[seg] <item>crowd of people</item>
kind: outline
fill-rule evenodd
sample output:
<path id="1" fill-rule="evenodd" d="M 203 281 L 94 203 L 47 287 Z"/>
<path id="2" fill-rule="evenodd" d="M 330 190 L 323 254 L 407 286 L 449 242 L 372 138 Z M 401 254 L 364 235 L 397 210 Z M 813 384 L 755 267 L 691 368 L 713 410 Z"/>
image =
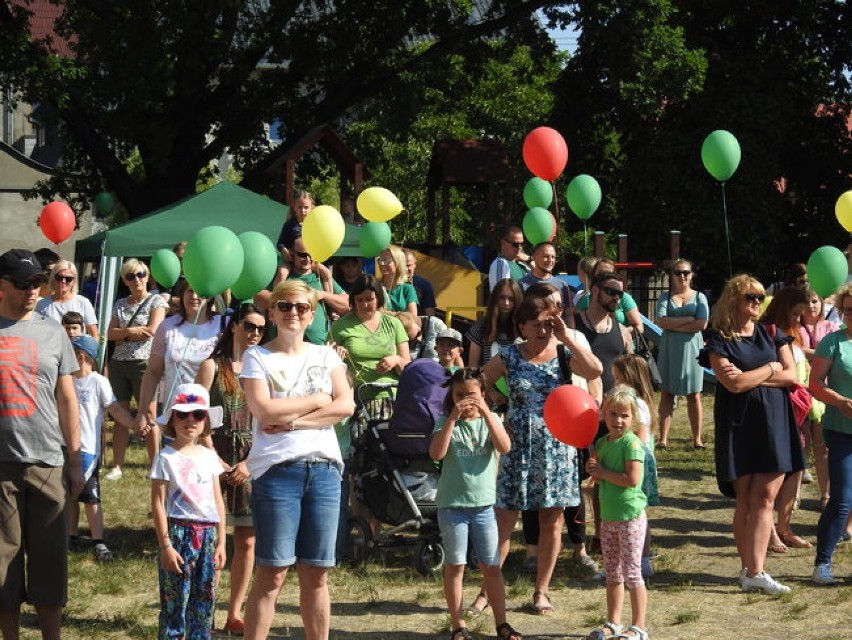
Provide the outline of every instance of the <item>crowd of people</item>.
<path id="1" fill-rule="evenodd" d="M 542 616 L 555 611 L 549 591 L 567 525 L 572 561 L 606 582 L 606 622 L 586 638 L 648 638 L 645 578 L 652 573 L 647 507 L 659 503 L 655 450 L 668 447 L 675 400 L 685 398 L 693 448 L 705 448 L 701 396 L 707 367 L 717 379 L 714 408 L 716 477 L 722 493 L 733 498 L 732 525 L 743 590 L 777 594 L 790 591 L 766 572 L 767 553 L 812 546 L 793 532 L 793 516 L 811 449 L 822 503 L 812 581 L 834 585 L 830 563 L 837 543 L 848 535 L 852 480 L 852 348 L 848 329 L 827 319 L 828 303 L 807 286 L 806 272 L 774 287 L 771 304 L 761 283 L 749 274 L 732 277 L 713 306 L 693 285 L 694 265 L 682 258 L 668 264 L 669 287 L 656 303 L 661 389 L 656 407 L 647 361 L 633 352 L 636 336 L 647 329 L 613 261 L 585 257 L 578 265 L 579 289 L 555 276 L 556 246 L 544 241 L 525 254 L 522 229 L 511 225 L 499 233 L 499 253 L 488 270 L 489 293 L 484 313 L 463 335 L 437 318 L 432 284 L 416 274 L 416 253 L 391 245 L 378 256 L 376 274 L 363 273 L 361 259 L 344 258 L 330 268 L 312 260 L 299 229 L 314 200 L 302 191 L 281 236 L 282 262 L 270 289 L 243 303 L 203 299 L 181 278 L 172 291 L 159 291 L 144 260 L 129 258 L 120 269 L 127 295 L 117 299 L 105 334 L 111 346 L 104 376 L 98 372 L 98 327 L 90 301 L 78 294 L 74 263 L 17 249 L 0 256 L 0 336 L 5 344 L 0 409 L 0 461 L 4 537 L 11 549 L 0 557 L 0 629 L 6 638 L 17 632 L 22 601 L 35 605 L 44 637 L 57 637 L 67 594 L 66 541 L 79 550 L 79 502 L 84 505 L 96 560 L 114 560 L 105 540 L 99 478 L 105 414 L 113 417 L 112 463 L 103 480 L 121 481 L 130 434 L 145 441 L 150 465 L 152 526 L 157 540 L 161 608 L 159 637 L 209 638 L 219 573 L 226 565 L 226 530 L 233 531 L 226 632 L 254 639 L 268 637 L 277 599 L 290 567 L 295 565 L 306 638 L 328 638 L 331 621 L 328 571 L 347 556 L 346 515 L 359 512 L 377 529 L 382 525 L 348 487 L 352 426 L 360 414 L 390 420 L 394 412 L 394 385 L 421 360 L 445 370 L 446 399 L 429 425 L 429 455 L 443 466 L 434 503 L 446 555 L 444 586 L 454 640 L 468 640 L 467 619 L 492 607 L 498 639 L 522 638 L 507 620 L 502 569 L 520 515 L 533 587 L 528 607 Z M 556 439 L 544 421 L 545 401 L 553 390 L 568 383 L 587 391 L 600 407 L 600 429 L 588 448 L 575 448 Z M 462 579 L 470 545 L 483 572 L 481 590 L 465 607 Z M 833 298 L 842 319 L 852 317 L 852 284 Z M 630 591 L 631 622 L 623 622 L 624 587 Z M 798 413 L 792 398 L 805 393 L 807 408 Z M 357 397 L 354 388 L 386 382 Z M 584 494 L 590 495 L 591 513 L 586 516 Z M 603 555 L 603 570 L 589 554 Z"/>

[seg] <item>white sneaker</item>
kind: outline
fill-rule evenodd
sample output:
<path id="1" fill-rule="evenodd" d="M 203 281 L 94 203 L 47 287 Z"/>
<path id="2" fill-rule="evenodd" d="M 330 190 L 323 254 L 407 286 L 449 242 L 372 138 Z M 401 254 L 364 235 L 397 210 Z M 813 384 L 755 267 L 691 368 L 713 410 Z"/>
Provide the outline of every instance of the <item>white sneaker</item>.
<path id="1" fill-rule="evenodd" d="M 104 477 L 105 480 L 113 481 L 122 478 L 123 473 L 120 467 L 113 467 Z"/>
<path id="2" fill-rule="evenodd" d="M 744 581 L 747 576 L 747 570 L 746 568 L 742 568 L 738 575 L 737 580 L 738 584 L 742 587 Z"/>
<path id="3" fill-rule="evenodd" d="M 819 564 L 814 567 L 811 578 L 812 582 L 821 585 L 835 585 L 837 583 L 831 572 L 831 567 L 829 563 L 825 563 L 823 564 Z"/>
<path id="4" fill-rule="evenodd" d="M 776 581 L 766 572 L 761 572 L 752 577 L 744 576 L 742 582 L 742 590 L 747 592 L 756 591 L 761 591 L 766 594 L 771 595 L 777 595 L 789 593 L 791 588 Z"/>

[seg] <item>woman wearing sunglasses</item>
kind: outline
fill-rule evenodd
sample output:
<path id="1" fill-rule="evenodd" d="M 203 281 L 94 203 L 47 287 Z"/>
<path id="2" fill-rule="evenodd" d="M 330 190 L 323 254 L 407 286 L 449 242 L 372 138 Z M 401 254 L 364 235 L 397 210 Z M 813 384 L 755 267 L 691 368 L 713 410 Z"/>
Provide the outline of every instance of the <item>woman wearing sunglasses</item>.
<path id="1" fill-rule="evenodd" d="M 78 274 L 75 264 L 67 260 L 60 260 L 55 265 L 48 276 L 48 284 L 52 294 L 38 301 L 35 311 L 60 323 L 63 315 L 68 312 L 76 312 L 82 315 L 87 333 L 98 341 L 99 337 L 97 318 L 91 302 L 83 296 L 78 294 Z"/>
<path id="2" fill-rule="evenodd" d="M 709 315 L 708 302 L 703 293 L 695 291 L 692 287 L 693 270 L 690 261 L 677 259 L 670 272 L 670 289 L 661 295 L 656 304 L 656 322 L 663 331 L 657 360 L 659 365 L 662 382 L 659 407 L 660 431 L 658 447 L 667 448 L 675 396 L 685 396 L 687 401 L 687 412 L 692 434 L 693 446 L 697 449 L 704 448 L 702 437 L 703 412 L 700 393 L 703 387 L 704 373 L 696 358 L 703 345 L 702 331 L 706 328 Z"/>
<path id="3" fill-rule="evenodd" d="M 216 345 L 210 357 L 202 363 L 195 381 L 209 390 L 212 404 L 224 408 L 223 426 L 200 440 L 205 446 L 214 448 L 227 470 L 220 478 L 228 523 L 233 528 L 233 554 L 231 560 L 230 591 L 227 618 L 223 631 L 241 636 L 244 629 L 242 608 L 249 585 L 254 563 L 254 531 L 250 507 L 249 476 L 246 460 L 252 444 L 251 418 L 246 397 L 239 383 L 243 354 L 246 349 L 259 344 L 265 332 L 266 320 L 262 312 L 252 303 L 244 303 L 238 310 Z"/>
<path id="4" fill-rule="evenodd" d="M 123 263 L 120 273 L 122 280 L 129 289 L 129 295 L 116 301 L 108 329 L 107 338 L 116 345 L 109 360 L 108 377 L 119 404 L 130 411 L 131 399 L 135 399 L 138 406 L 142 381 L 147 366 L 154 334 L 165 317 L 168 304 L 161 295 L 148 293 L 149 273 L 147 266 L 137 258 L 130 258 Z M 108 480 L 117 480 L 121 478 L 128 442 L 129 430 L 115 422 L 113 433 L 113 467 L 104 477 Z"/>
<path id="5" fill-rule="evenodd" d="M 344 364 L 333 348 L 304 341 L 304 333 L 312 321 L 318 293 L 303 282 L 291 279 L 276 286 L 270 297 L 270 318 L 277 326 L 278 336 L 264 345 L 251 347 L 244 353 L 240 378 L 252 416 L 253 443 L 246 463 L 252 479 L 251 499 L 256 539 L 256 576 L 246 605 L 245 638 L 255 640 L 267 637 L 275 612 L 275 604 L 289 568 L 296 563 L 300 597 L 300 610 L 307 639 L 328 638 L 330 621 L 330 602 L 327 581 L 327 570 L 334 565 L 343 462 L 333 425 L 350 416 L 355 408 Z"/>
<path id="6" fill-rule="evenodd" d="M 750 275 L 738 275 L 728 281 L 719 299 L 712 308 L 710 320 L 712 331 L 700 358 L 701 365 L 712 367 L 717 380 L 714 410 L 716 475 L 720 490 L 725 495 L 737 498 L 733 519 L 734 538 L 741 563 L 739 579 L 743 591 L 761 591 L 771 595 L 787 593 L 790 588 L 776 581 L 763 569 L 773 525 L 773 504 L 786 474 L 801 471 L 804 467 L 803 454 L 787 389 L 796 382 L 796 367 L 789 343 L 791 339 L 779 328 L 773 337 L 765 326 L 757 322 L 765 296 L 762 284 Z"/>
<path id="7" fill-rule="evenodd" d="M 377 260 L 382 284 L 385 290 L 385 312 L 394 314 L 402 311 L 406 311 L 417 316 L 418 297 L 413 285 L 407 282 L 407 271 L 405 253 L 398 247 L 391 245 L 382 252 Z"/>

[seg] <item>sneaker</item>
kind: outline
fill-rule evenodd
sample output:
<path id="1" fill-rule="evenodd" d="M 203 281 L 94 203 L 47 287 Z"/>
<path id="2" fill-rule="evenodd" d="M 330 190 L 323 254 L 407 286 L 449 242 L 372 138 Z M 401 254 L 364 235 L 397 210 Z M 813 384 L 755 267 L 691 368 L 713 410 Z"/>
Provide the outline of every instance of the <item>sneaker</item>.
<path id="1" fill-rule="evenodd" d="M 777 595 L 789 593 L 791 588 L 776 581 L 766 572 L 761 572 L 752 577 L 744 576 L 742 582 L 742 590 L 746 592 L 759 591 L 769 595 Z"/>
<path id="2" fill-rule="evenodd" d="M 96 561 L 104 563 L 109 562 L 113 560 L 113 556 L 112 552 L 108 549 L 104 543 L 97 543 L 94 548 L 94 553 Z"/>
<path id="3" fill-rule="evenodd" d="M 742 568 L 738 575 L 737 580 L 738 584 L 742 587 L 745 579 L 747 576 L 747 570 L 746 568 Z"/>
<path id="4" fill-rule="evenodd" d="M 815 481 L 810 471 L 806 469 L 803 474 L 802 479 L 802 484 L 811 484 Z"/>
<path id="5" fill-rule="evenodd" d="M 848 531 L 844 531 L 839 541 L 841 543 L 845 543 L 850 542 L 851 539 L 852 541 L 852 534 Z"/>
<path id="6" fill-rule="evenodd" d="M 641 573 L 643 577 L 648 577 L 653 576 L 655 572 L 651 564 L 649 557 L 641 557 Z"/>
<path id="7" fill-rule="evenodd" d="M 814 568 L 811 578 L 812 582 L 821 585 L 834 585 L 837 583 L 831 572 L 831 567 L 829 563 L 825 563 L 823 564 L 817 564 Z"/>
<path id="8" fill-rule="evenodd" d="M 109 472 L 105 474 L 104 478 L 105 480 L 114 481 L 123 477 L 123 473 L 120 467 L 113 467 Z"/>
<path id="9" fill-rule="evenodd" d="M 606 580 L 606 573 L 605 569 L 602 569 L 594 575 L 594 579 L 602 582 Z"/>
<path id="10" fill-rule="evenodd" d="M 597 573 L 599 570 L 599 565 L 594 559 L 587 555 L 579 555 L 581 556 L 572 557 L 571 561 L 580 567 L 592 573 Z"/>

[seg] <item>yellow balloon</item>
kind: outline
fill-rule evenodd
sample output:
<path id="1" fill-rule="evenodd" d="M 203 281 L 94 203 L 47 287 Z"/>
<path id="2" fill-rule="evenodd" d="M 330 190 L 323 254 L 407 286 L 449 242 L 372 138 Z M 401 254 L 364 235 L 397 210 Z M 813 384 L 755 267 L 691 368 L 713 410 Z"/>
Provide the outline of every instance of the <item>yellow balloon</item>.
<path id="1" fill-rule="evenodd" d="M 322 262 L 328 260 L 340 247 L 344 239 L 345 233 L 345 224 L 339 212 L 331 206 L 321 205 L 312 209 L 307 215 L 302 225 L 302 238 L 308 252 L 315 261 Z"/>
<path id="2" fill-rule="evenodd" d="M 390 190 L 380 187 L 370 187 L 361 192 L 356 201 L 358 212 L 366 219 L 373 222 L 385 222 L 397 216 L 402 210 L 403 206 L 396 196 Z"/>
<path id="3" fill-rule="evenodd" d="M 843 193 L 838 199 L 835 206 L 836 217 L 838 221 L 844 228 L 848 232 L 852 233 L 852 189 Z"/>

